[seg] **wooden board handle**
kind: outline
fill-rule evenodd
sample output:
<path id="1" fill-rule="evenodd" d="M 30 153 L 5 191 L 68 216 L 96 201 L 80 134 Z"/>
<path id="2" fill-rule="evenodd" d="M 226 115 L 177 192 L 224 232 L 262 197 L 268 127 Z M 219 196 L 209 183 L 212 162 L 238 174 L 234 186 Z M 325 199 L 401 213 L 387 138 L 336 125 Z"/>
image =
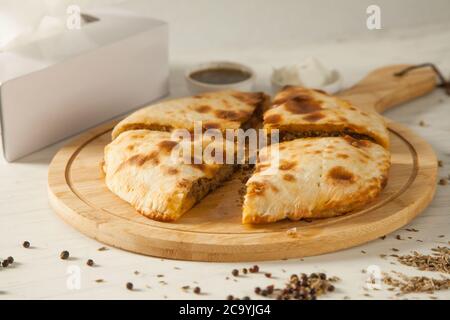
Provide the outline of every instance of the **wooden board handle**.
<path id="1" fill-rule="evenodd" d="M 431 92 L 436 86 L 436 74 L 430 68 L 418 69 L 412 71 L 402 76 L 395 76 L 394 74 L 410 66 L 411 65 L 393 65 L 374 70 L 354 86 L 340 93 L 339 96 L 366 110 L 374 110 L 381 113 L 390 108 Z"/>

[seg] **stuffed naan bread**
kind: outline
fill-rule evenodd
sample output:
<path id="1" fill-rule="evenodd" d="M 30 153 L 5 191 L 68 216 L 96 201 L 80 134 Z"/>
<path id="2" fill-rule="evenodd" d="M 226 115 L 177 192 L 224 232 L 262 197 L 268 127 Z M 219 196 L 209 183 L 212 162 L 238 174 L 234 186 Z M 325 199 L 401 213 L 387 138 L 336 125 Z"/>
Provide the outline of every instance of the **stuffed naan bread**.
<path id="1" fill-rule="evenodd" d="M 203 130 L 210 129 L 218 129 L 223 132 L 227 129 L 235 129 L 252 127 L 256 121 L 260 121 L 263 112 L 268 106 L 270 102 L 268 96 L 261 92 L 252 93 L 233 91 L 223 91 L 219 92 L 204 93 L 196 96 L 172 100 L 164 101 L 141 109 L 133 113 L 117 124 L 112 133 L 113 140 L 121 133 L 128 130 L 141 129 L 145 129 L 161 131 L 171 131 L 175 129 L 182 128 L 192 131 L 194 130 L 194 124 L 201 122 Z"/>
<path id="2" fill-rule="evenodd" d="M 224 142 L 174 139 L 172 133 L 146 130 L 131 130 L 122 133 L 118 137 L 105 147 L 103 168 L 107 187 L 115 194 L 130 204 L 140 213 L 149 218 L 162 221 L 174 221 L 210 192 L 219 186 L 221 182 L 228 178 L 233 173 L 233 166 L 213 163 L 213 161 L 204 159 L 195 160 L 194 147 L 200 145 L 201 152 L 207 148 L 221 150 L 224 158 L 231 142 L 224 140 Z M 178 152 L 184 148 L 192 150 L 189 153 Z M 208 154 L 216 155 L 218 153 L 212 152 Z M 187 155 L 187 163 L 183 162 Z"/>
<path id="3" fill-rule="evenodd" d="M 345 101 L 317 90 L 309 89 L 298 87 L 287 86 L 275 96 L 274 100 L 270 109 L 264 113 L 264 128 L 269 130 L 274 129 L 280 129 L 281 140 L 291 140 L 296 138 L 300 138 L 322 136 L 338 136 L 349 135 L 358 139 L 366 139 L 377 143 L 386 148 L 389 148 L 389 136 L 383 117 L 374 112 L 365 112 Z"/>
<path id="4" fill-rule="evenodd" d="M 242 223 L 264 223 L 273 222 L 287 218 L 294 220 L 298 220 L 302 218 L 322 218 L 336 216 L 360 208 L 375 198 L 386 185 L 390 163 L 390 154 L 386 149 L 375 143 L 365 140 L 357 140 L 348 136 L 344 137 L 332 137 L 306 138 L 283 142 L 262 149 L 253 175 L 246 183 L 247 190 L 244 201 Z"/>

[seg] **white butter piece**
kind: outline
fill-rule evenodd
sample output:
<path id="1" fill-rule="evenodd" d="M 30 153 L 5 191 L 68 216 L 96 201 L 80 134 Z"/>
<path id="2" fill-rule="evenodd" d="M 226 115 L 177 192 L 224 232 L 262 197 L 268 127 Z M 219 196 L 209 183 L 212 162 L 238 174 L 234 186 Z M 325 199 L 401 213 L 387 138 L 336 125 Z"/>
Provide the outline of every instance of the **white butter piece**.
<path id="1" fill-rule="evenodd" d="M 300 86 L 314 88 L 319 88 L 329 83 L 332 79 L 332 72 L 326 68 L 316 59 L 311 57 L 298 64 L 284 66 L 278 69 L 274 69 L 272 77 L 273 81 L 279 85 L 283 86 L 288 85 Z"/>

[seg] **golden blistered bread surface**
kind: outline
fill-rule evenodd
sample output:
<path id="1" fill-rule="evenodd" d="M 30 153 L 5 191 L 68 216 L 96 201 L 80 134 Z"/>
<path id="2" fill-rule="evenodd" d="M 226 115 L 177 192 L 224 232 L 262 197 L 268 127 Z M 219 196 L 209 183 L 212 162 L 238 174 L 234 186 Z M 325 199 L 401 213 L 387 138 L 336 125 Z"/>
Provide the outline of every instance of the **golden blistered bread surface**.
<path id="1" fill-rule="evenodd" d="M 297 137 L 307 136 L 344 135 L 351 135 L 358 138 L 369 139 L 387 148 L 389 147 L 389 135 L 383 117 L 374 112 L 367 112 L 362 110 L 346 101 L 317 90 L 303 88 L 301 87 L 286 87 L 276 95 L 271 107 L 264 115 L 264 128 L 269 130 L 274 129 L 279 129 L 282 134 L 288 133 L 292 135 L 297 133 Z"/>
<path id="2" fill-rule="evenodd" d="M 259 160 L 253 175 L 247 182 L 247 192 L 245 196 L 242 219 L 243 223 L 262 223 L 273 222 L 287 218 L 294 220 L 298 220 L 302 218 L 322 218 L 336 216 L 359 208 L 371 201 L 379 194 L 386 184 L 390 165 L 390 155 L 388 151 L 379 145 L 366 140 L 356 140 L 347 136 L 298 139 L 267 147 L 261 150 Z"/>
<path id="3" fill-rule="evenodd" d="M 232 173 L 232 167 L 225 165 L 200 163 L 183 163 L 183 153 L 175 152 L 174 148 L 180 148 L 186 147 L 190 149 L 196 144 L 203 143 L 199 141 L 176 141 L 171 138 L 171 133 L 147 130 L 131 130 L 122 133 L 118 137 L 105 147 L 103 168 L 107 187 L 118 196 L 133 206 L 138 212 L 152 219 L 164 221 L 173 221 L 177 219 L 192 206 Z"/>
<path id="4" fill-rule="evenodd" d="M 204 93 L 196 96 L 164 101 L 139 110 L 133 113 L 117 124 L 112 133 L 112 138 L 115 139 L 121 133 L 128 130 L 139 129 L 148 129 L 162 131 L 170 131 L 181 128 L 192 131 L 196 122 L 202 122 L 203 129 L 218 129 L 222 131 L 229 129 L 237 129 L 243 126 L 259 113 L 261 114 L 269 102 L 268 96 L 260 92 L 251 93 L 234 91 L 219 91 L 221 92 Z"/>

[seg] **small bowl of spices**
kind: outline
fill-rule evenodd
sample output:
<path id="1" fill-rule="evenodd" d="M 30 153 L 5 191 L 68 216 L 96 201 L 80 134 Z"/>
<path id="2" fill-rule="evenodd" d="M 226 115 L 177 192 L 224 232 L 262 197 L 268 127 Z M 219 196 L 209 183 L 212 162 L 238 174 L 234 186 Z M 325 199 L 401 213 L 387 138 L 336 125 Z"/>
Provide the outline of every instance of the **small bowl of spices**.
<path id="1" fill-rule="evenodd" d="M 252 91 L 254 83 L 254 71 L 249 67 L 238 63 L 223 61 L 219 61 L 217 62 L 211 62 L 198 65 L 187 70 L 185 75 L 188 88 L 193 94 L 215 91 L 227 90 Z"/>

